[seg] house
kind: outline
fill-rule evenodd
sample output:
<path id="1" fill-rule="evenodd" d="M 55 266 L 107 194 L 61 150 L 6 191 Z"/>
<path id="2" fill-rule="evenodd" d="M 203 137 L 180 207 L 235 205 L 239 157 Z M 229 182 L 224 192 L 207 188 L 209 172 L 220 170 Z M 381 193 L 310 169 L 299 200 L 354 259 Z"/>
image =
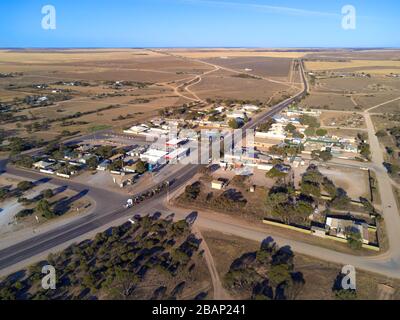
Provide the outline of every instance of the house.
<path id="1" fill-rule="evenodd" d="M 328 216 L 326 219 L 326 225 L 328 228 L 330 234 L 339 238 L 347 239 L 347 234 L 349 231 L 358 232 L 360 233 L 363 243 L 368 244 L 369 240 L 368 224 L 362 221 L 360 221 L 349 219 L 333 217 Z"/>
<path id="2" fill-rule="evenodd" d="M 226 109 L 222 106 L 220 106 L 213 109 L 219 113 L 221 113 Z"/>
<path id="3" fill-rule="evenodd" d="M 226 118 L 235 119 L 245 119 L 247 117 L 246 113 L 240 110 L 235 110 L 231 112 L 226 115 L 228 117 Z"/>
<path id="4" fill-rule="evenodd" d="M 42 169 L 47 170 L 50 166 L 54 165 L 54 162 L 43 161 L 39 161 L 35 163 L 34 162 L 33 167 L 37 169 Z"/>
<path id="5" fill-rule="evenodd" d="M 89 154 L 85 154 L 81 156 L 80 156 L 77 161 L 82 164 L 87 164 L 88 161 L 93 157 L 95 157 L 97 159 L 99 158 L 95 155 Z"/>
<path id="6" fill-rule="evenodd" d="M 132 150 L 127 151 L 127 155 L 133 157 L 138 157 L 145 152 L 146 152 L 147 148 L 146 146 L 136 146 L 131 149 Z"/>
<path id="7" fill-rule="evenodd" d="M 112 163 L 119 160 L 123 159 L 124 155 L 122 154 L 116 154 L 109 158 L 109 161 Z"/>
<path id="8" fill-rule="evenodd" d="M 346 152 L 353 153 L 357 154 L 359 151 L 358 147 L 357 145 L 349 144 L 344 144 L 344 151 Z"/>
<path id="9" fill-rule="evenodd" d="M 282 115 L 278 114 L 272 117 L 272 119 L 274 119 L 276 123 L 283 124 L 285 124 L 289 122 L 289 119 Z"/>
<path id="10" fill-rule="evenodd" d="M 92 146 L 88 144 L 83 144 L 79 146 L 76 150 L 79 152 L 86 152 L 92 149 Z"/>
<path id="11" fill-rule="evenodd" d="M 149 130 L 149 127 L 147 125 L 143 124 L 142 124 L 138 126 L 134 126 L 126 130 L 124 130 L 124 133 L 130 134 L 134 134 L 137 135 L 145 132 Z"/>
<path id="12" fill-rule="evenodd" d="M 150 122 L 155 126 L 160 127 L 165 124 L 165 120 L 161 119 L 155 119 Z"/>
<path id="13" fill-rule="evenodd" d="M 100 163 L 97 167 L 97 170 L 102 171 L 106 171 L 110 163 L 110 161 L 108 160 L 104 160 L 104 161 Z"/>
<path id="14" fill-rule="evenodd" d="M 261 109 L 259 107 L 254 105 L 246 104 L 245 106 L 244 104 L 242 108 L 246 111 L 253 112 L 259 111 L 257 110 Z"/>
<path id="15" fill-rule="evenodd" d="M 213 180 L 211 183 L 211 188 L 217 190 L 222 190 L 224 188 L 225 184 L 223 181 L 217 180 Z"/>
<path id="16" fill-rule="evenodd" d="M 112 175 L 112 177 L 114 184 L 116 184 L 121 188 L 123 188 L 128 185 L 132 185 L 134 182 L 137 175 Z"/>
<path id="17" fill-rule="evenodd" d="M 138 162 L 139 164 L 139 159 L 135 160 L 137 161 L 129 161 L 131 162 L 123 166 L 122 170 L 125 172 L 130 173 L 136 173 Z"/>

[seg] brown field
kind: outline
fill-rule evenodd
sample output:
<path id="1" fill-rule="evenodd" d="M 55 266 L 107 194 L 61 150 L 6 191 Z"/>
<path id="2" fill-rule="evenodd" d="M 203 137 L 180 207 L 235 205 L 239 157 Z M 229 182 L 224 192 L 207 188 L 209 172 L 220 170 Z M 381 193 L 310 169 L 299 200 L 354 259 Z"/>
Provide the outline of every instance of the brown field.
<path id="1" fill-rule="evenodd" d="M 239 78 L 236 73 L 223 70 L 218 70 L 203 77 L 201 82 L 190 87 L 191 90 L 196 92 L 199 97 L 203 99 L 208 97 L 214 99 L 222 99 L 259 100 L 265 102 L 269 101 L 272 95 L 276 93 L 279 95 L 279 92 L 284 93 L 293 92 L 285 85 L 268 81 L 263 79 Z"/>
<path id="2" fill-rule="evenodd" d="M 392 127 L 399 126 L 399 122 L 397 121 L 392 121 L 390 118 L 390 116 L 383 114 L 374 114 L 376 115 L 372 115 L 371 118 L 374 124 L 376 132 L 382 129 L 390 128 Z"/>
<path id="3" fill-rule="evenodd" d="M 376 77 L 390 75 L 391 73 L 396 74 L 400 74 L 400 68 L 386 67 L 373 67 L 369 68 L 352 68 L 351 71 L 355 71 L 359 73 L 362 73 L 369 74 Z"/>
<path id="4" fill-rule="evenodd" d="M 372 113 L 395 113 L 399 114 L 400 112 L 400 100 L 397 100 L 397 101 L 386 104 L 377 108 L 373 109 Z"/>
<path id="5" fill-rule="evenodd" d="M 373 107 L 400 97 L 400 90 L 398 93 L 394 92 L 386 94 L 379 94 L 363 96 L 358 96 L 354 98 L 359 104 L 367 108 L 369 108 Z M 396 111 L 396 104 L 398 107 L 398 101 L 394 101 L 383 105 L 372 110 L 370 111 L 374 113 L 387 112 L 391 112 L 386 110 L 389 110 Z"/>
<path id="6" fill-rule="evenodd" d="M 365 131 L 358 130 L 346 129 L 341 127 L 340 129 L 336 128 L 326 128 L 327 132 L 328 130 L 328 135 L 337 136 L 339 136 L 345 138 L 355 138 L 359 134 L 365 133 Z"/>
<path id="7" fill-rule="evenodd" d="M 169 51 L 175 54 L 191 58 L 202 59 L 212 58 L 227 57 L 258 57 L 281 58 L 288 58 L 293 59 L 303 57 L 310 52 L 304 51 L 305 52 L 296 51 L 287 51 L 283 50 L 279 51 L 266 50 L 258 49 L 260 50 L 242 49 L 216 49 L 174 49 Z"/>
<path id="8" fill-rule="evenodd" d="M 236 70 L 246 72 L 245 69 L 251 69 L 251 73 L 259 76 L 266 77 L 278 77 L 287 79 L 292 60 L 288 58 L 281 58 L 259 57 L 230 57 L 232 58 L 224 59 L 219 58 L 205 59 L 204 61 L 227 68 Z"/>
<path id="9" fill-rule="evenodd" d="M 370 67 L 389 67 L 400 68 L 400 61 L 382 60 L 350 60 L 348 61 L 306 61 L 305 64 L 307 70 L 327 70 L 344 69 L 365 67 L 369 68 Z"/>
<path id="10" fill-rule="evenodd" d="M 295 254 L 294 261 L 295 269 L 302 273 L 305 281 L 304 287 L 297 298 L 299 300 L 317 300 L 336 299 L 332 293 L 332 287 L 336 277 L 345 263 L 339 264 L 328 262 L 304 255 Z M 234 260 L 246 253 L 258 250 L 261 244 L 257 242 L 230 235 L 221 234 L 211 231 L 205 230 L 202 233 L 207 243 L 214 258 L 217 270 L 222 281 L 230 266 Z M 365 300 L 382 299 L 381 290 L 382 286 L 386 285 L 394 288 L 394 293 L 387 298 L 396 299 L 400 299 L 400 281 L 392 279 L 360 270 L 357 270 L 357 291 L 358 299 Z M 240 294 L 230 293 L 237 299 L 246 299 L 250 298 L 250 293 L 246 292 Z"/>
<path id="11" fill-rule="evenodd" d="M 84 80 L 127 80 L 149 82 L 160 82 L 177 80 L 185 77 L 184 73 L 191 74 L 198 74 L 211 69 L 206 65 L 198 62 L 185 60 L 148 51 L 131 49 L 133 50 L 119 50 L 115 51 L 107 50 L 93 50 L 85 51 L 77 50 L 55 51 L 31 51 L 27 50 L 13 51 L 0 51 L 0 72 L 24 72 L 24 79 L 29 76 L 51 80 L 63 80 L 67 79 Z M 30 81 L 36 81 L 39 79 L 31 78 Z"/>
<path id="12" fill-rule="evenodd" d="M 328 78 L 330 79 L 316 80 L 319 85 L 316 89 L 319 91 L 354 92 L 359 93 L 386 93 L 399 90 L 400 88 L 400 81 L 394 80 L 387 78 L 382 79 L 378 80 L 374 78 Z"/>
<path id="13" fill-rule="evenodd" d="M 355 111 L 357 111 L 356 107 L 349 97 L 345 95 L 335 94 L 316 94 L 312 93 L 300 102 L 301 107 L 308 107 L 317 109 L 332 110 Z"/>
<path id="14" fill-rule="evenodd" d="M 204 77 L 201 82 L 191 87 L 191 90 L 195 91 L 200 98 L 204 99 L 208 97 L 215 99 L 226 99 L 255 100 L 257 99 L 266 103 L 274 93 L 280 91 L 284 92 L 287 90 L 287 86 L 271 82 L 261 79 L 252 79 L 235 77 L 236 74 L 232 72 L 222 71 L 217 71 Z"/>
<path id="15" fill-rule="evenodd" d="M 339 50 L 329 50 L 331 51 L 322 50 L 319 52 L 312 52 L 306 55 L 306 58 L 310 59 L 331 60 L 343 59 L 366 60 L 400 60 L 400 50 L 392 50 L 388 49 L 384 50 L 349 50 L 351 49 L 346 50 L 342 50 L 338 49 Z"/>
<path id="16" fill-rule="evenodd" d="M 356 114 L 339 112 L 329 111 L 324 111 L 319 118 L 322 126 L 334 126 L 338 127 L 359 128 L 365 128 L 365 123 L 363 115 Z"/>

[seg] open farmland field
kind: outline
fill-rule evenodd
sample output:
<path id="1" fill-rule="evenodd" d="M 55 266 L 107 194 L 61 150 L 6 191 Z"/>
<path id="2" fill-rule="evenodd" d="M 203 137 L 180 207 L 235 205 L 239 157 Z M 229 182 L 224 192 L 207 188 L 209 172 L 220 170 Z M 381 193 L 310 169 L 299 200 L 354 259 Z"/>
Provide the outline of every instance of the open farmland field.
<path id="1" fill-rule="evenodd" d="M 211 49 L 174 49 L 169 51 L 174 54 L 190 58 L 201 59 L 215 58 L 224 57 L 257 57 L 280 58 L 287 58 L 294 59 L 303 57 L 313 51 L 306 50 L 302 51 L 288 50 L 283 50 L 253 49 L 255 50 L 247 49 L 220 49 L 215 48 Z"/>
<path id="2" fill-rule="evenodd" d="M 358 134 L 365 134 L 366 131 L 362 129 L 349 129 L 341 127 L 339 128 L 335 128 L 331 127 L 333 128 L 324 128 L 328 131 L 328 135 L 341 137 L 344 138 L 356 138 Z"/>
<path id="3" fill-rule="evenodd" d="M 394 92 L 400 89 L 400 81 L 387 79 L 363 78 L 330 78 L 328 79 L 322 79 L 317 81 L 316 90 L 321 91 L 331 91 L 351 93 L 387 93 Z"/>
<path id="4" fill-rule="evenodd" d="M 351 98 L 346 95 L 342 94 L 324 94 L 312 93 L 300 102 L 301 107 L 307 107 L 315 109 L 333 110 L 352 111 L 357 111 L 357 108 L 351 100 Z"/>
<path id="5" fill-rule="evenodd" d="M 374 113 L 397 112 L 395 111 L 400 112 L 398 101 L 394 100 L 400 97 L 400 91 L 398 92 L 393 92 L 389 94 L 380 94 L 363 96 L 359 96 L 354 98 L 359 104 L 365 107 L 370 108 L 377 107 L 370 111 Z"/>
<path id="6" fill-rule="evenodd" d="M 389 114 L 372 114 L 371 118 L 374 124 L 375 128 L 376 131 L 383 130 L 385 130 L 389 128 L 400 126 L 400 121 L 398 121 L 399 119 L 394 118 Z"/>
<path id="7" fill-rule="evenodd" d="M 305 64 L 307 70 L 311 70 L 315 71 L 320 70 L 341 70 L 355 68 L 383 67 L 400 68 L 400 61 L 394 60 L 347 60 L 329 61 L 325 61 L 322 60 L 318 61 L 306 61 Z"/>
<path id="8" fill-rule="evenodd" d="M 343 50 L 337 49 L 339 50 L 322 50 L 318 52 L 310 52 L 304 57 L 308 59 L 331 60 L 335 60 L 344 59 L 351 60 L 349 59 L 358 60 L 400 60 L 400 51 L 398 50 L 384 49 L 386 50 L 370 50 L 372 49 L 362 50 L 360 49 L 356 50 L 346 49 L 348 50 L 341 49 Z"/>
<path id="9" fill-rule="evenodd" d="M 218 71 L 203 77 L 201 82 L 192 86 L 191 89 L 197 93 L 200 98 L 204 99 L 209 98 L 214 99 L 218 99 L 259 100 L 263 102 L 268 102 L 273 94 L 277 92 L 288 92 L 288 88 L 287 86 L 271 82 L 261 79 L 243 78 L 237 77 L 236 73 L 224 71 Z"/>
<path id="10" fill-rule="evenodd" d="M 80 80 L 124 80 L 154 82 L 170 81 L 184 78 L 183 74 L 198 74 L 211 69 L 204 64 L 172 57 L 149 51 L 133 50 L 110 51 L 100 50 L 92 50 L 88 51 L 76 50 L 54 51 L 38 51 L 20 50 L 18 51 L 0 51 L 0 72 L 24 72 L 24 77 L 32 76 L 32 81 L 38 81 L 34 77 L 46 79 L 61 80 L 69 79 Z"/>
<path id="11" fill-rule="evenodd" d="M 354 114 L 350 113 L 334 112 L 328 111 L 324 111 L 319 118 L 322 126 L 332 126 L 352 128 L 365 128 L 365 123 L 364 118 L 362 115 L 355 113 Z"/>
<path id="12" fill-rule="evenodd" d="M 247 72 L 248 70 L 253 74 L 258 76 L 267 77 L 273 77 L 282 78 L 287 81 L 287 79 L 292 60 L 293 59 L 285 58 L 256 57 L 230 57 L 226 59 L 217 58 L 205 59 L 204 61 L 227 68 L 232 69 L 238 71 Z"/>
<path id="13" fill-rule="evenodd" d="M 387 113 L 400 114 L 400 98 L 399 100 L 383 105 L 372 110 L 371 112 L 376 113 Z"/>

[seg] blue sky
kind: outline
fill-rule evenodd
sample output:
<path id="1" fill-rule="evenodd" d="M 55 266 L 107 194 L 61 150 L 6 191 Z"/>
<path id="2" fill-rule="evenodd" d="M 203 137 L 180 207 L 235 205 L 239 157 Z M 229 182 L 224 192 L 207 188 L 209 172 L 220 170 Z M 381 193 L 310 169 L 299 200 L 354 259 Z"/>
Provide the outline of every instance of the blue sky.
<path id="1" fill-rule="evenodd" d="M 331 0 L 280 0 L 99 0 L 0 0 L 0 47 L 400 47 L 399 28 L 400 0 L 347 0 L 343 1 Z M 44 30 L 41 26 L 42 15 L 41 8 L 49 3 L 56 8 L 57 20 L 56 30 Z M 343 30 L 341 8 L 348 3 L 356 7 L 357 19 L 355 30 Z"/>

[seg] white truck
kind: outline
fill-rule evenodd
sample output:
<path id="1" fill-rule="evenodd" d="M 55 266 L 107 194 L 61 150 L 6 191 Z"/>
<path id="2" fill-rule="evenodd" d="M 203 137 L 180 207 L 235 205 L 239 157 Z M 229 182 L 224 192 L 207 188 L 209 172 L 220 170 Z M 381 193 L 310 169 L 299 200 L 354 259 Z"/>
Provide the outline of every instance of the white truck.
<path id="1" fill-rule="evenodd" d="M 133 207 L 133 200 L 132 199 L 128 199 L 124 207 L 127 209 Z"/>

